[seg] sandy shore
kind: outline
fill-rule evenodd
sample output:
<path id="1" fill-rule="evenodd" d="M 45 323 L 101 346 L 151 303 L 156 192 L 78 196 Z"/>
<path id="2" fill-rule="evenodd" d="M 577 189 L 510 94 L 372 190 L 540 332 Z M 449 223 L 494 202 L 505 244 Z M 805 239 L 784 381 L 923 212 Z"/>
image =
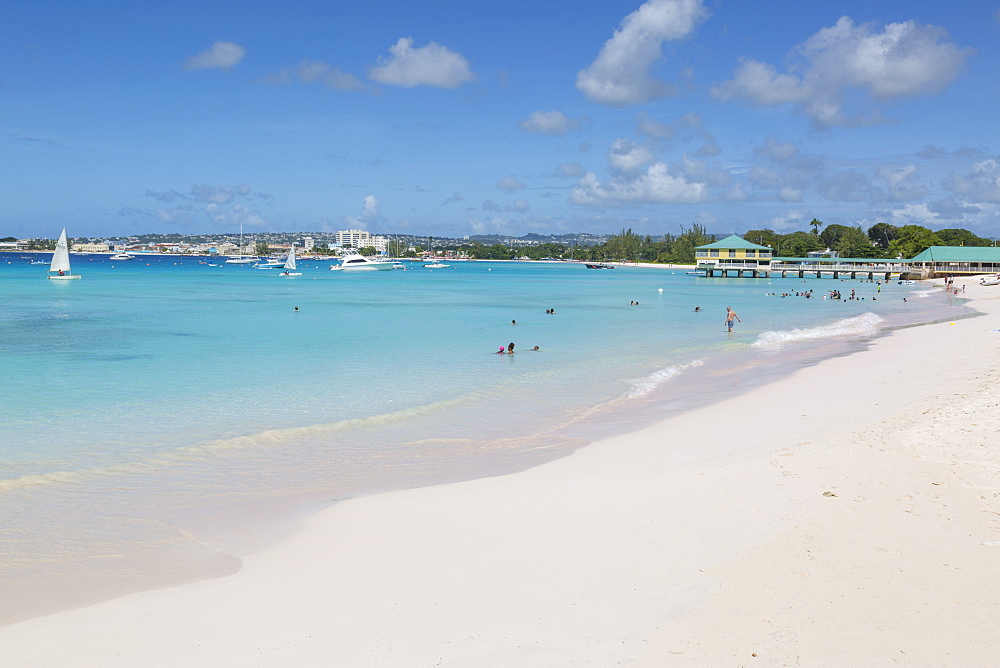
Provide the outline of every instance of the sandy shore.
<path id="1" fill-rule="evenodd" d="M 566 458 L 512 475 L 385 494 L 340 503 L 309 517 L 291 538 L 246 558 L 236 576 L 137 594 L 0 628 L 0 663 L 8 665 L 142 666 L 295 665 L 652 665 L 996 665 L 1000 622 L 1000 398 L 1000 290 L 969 283 L 967 295 L 986 316 L 903 330 L 874 342 L 868 350 L 803 368 L 793 376 L 630 434 L 595 443 Z"/>

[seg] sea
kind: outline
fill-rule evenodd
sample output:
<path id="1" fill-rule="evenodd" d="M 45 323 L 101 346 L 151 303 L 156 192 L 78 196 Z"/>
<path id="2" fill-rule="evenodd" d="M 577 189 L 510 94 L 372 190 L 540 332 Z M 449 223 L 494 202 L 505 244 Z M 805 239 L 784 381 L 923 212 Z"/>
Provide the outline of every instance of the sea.
<path id="1" fill-rule="evenodd" d="M 636 429 L 681 411 L 709 405 L 836 355 L 850 354 L 893 329 L 968 316 L 962 297 L 927 284 L 805 278 L 704 278 L 679 269 L 619 265 L 595 271 L 577 263 L 457 261 L 437 270 L 412 261 L 393 271 L 333 272 L 329 260 L 299 260 L 297 277 L 205 257 L 141 254 L 127 262 L 104 255 L 71 255 L 76 281 L 46 281 L 46 266 L 28 263 L 49 255 L 6 253 L 0 259 L 0 623 L 7 623 L 132 592 L 234 573 L 244 556 L 286 535 L 305 514 L 351 497 L 514 472 L 566 455 L 596 439 Z M 780 415 L 781 396 L 775 396 L 775 413 L 742 428 L 764 429 Z M 724 324 L 727 305 L 742 319 L 730 334 Z"/>

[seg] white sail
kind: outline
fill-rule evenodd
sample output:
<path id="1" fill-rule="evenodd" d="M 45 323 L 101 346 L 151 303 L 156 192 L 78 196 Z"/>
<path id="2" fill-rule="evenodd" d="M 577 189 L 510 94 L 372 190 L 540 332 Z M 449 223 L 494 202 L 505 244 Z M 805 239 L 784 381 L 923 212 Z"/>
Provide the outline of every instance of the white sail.
<path id="1" fill-rule="evenodd" d="M 286 261 L 284 265 L 284 269 L 289 270 L 295 270 L 296 266 L 295 251 L 294 244 L 292 244 L 287 257 Z"/>
<path id="2" fill-rule="evenodd" d="M 67 274 L 71 272 L 70 262 L 65 228 L 64 227 L 57 242 L 55 250 L 53 254 L 50 266 L 50 272 L 57 272 L 61 271 Z"/>

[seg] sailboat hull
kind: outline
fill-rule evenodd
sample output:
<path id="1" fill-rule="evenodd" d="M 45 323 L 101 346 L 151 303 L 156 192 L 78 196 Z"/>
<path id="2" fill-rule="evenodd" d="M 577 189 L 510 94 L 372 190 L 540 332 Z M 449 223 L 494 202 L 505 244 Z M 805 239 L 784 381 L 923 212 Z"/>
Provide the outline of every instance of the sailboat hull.
<path id="1" fill-rule="evenodd" d="M 80 279 L 82 275 L 50 275 L 46 278 L 54 280 L 67 280 Z"/>

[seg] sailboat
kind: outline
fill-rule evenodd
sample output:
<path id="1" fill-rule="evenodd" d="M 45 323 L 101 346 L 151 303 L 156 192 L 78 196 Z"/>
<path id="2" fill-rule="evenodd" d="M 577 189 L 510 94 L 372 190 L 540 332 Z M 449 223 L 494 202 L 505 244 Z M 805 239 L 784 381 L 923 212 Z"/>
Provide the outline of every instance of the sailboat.
<path id="1" fill-rule="evenodd" d="M 80 279 L 81 275 L 73 274 L 71 270 L 67 240 L 65 227 L 63 229 L 57 241 L 55 250 L 53 254 L 47 278 L 63 280 L 72 279 Z"/>
<path id="2" fill-rule="evenodd" d="M 240 229 L 240 239 L 239 254 L 228 256 L 224 263 L 229 264 L 251 264 L 257 262 L 258 258 L 256 256 L 243 254 L 244 249 L 243 244 L 243 226 L 241 222 Z"/>
<path id="3" fill-rule="evenodd" d="M 284 271 L 278 274 L 280 276 L 302 276 L 301 272 L 295 272 L 296 267 L 295 250 L 294 242 L 290 248 L 287 258 L 284 264 Z"/>

